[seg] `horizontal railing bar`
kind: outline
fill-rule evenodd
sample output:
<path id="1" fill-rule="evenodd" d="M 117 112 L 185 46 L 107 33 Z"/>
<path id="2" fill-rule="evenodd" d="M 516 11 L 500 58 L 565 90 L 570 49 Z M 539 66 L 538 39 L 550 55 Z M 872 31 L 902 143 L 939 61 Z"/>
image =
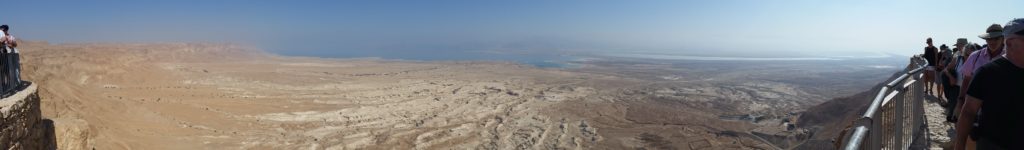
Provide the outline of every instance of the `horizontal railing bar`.
<path id="1" fill-rule="evenodd" d="M 871 118 L 881 104 L 881 102 L 889 89 L 889 87 L 882 87 L 876 97 L 872 102 L 869 107 L 862 116 L 864 118 Z"/>
<path id="2" fill-rule="evenodd" d="M 860 149 L 860 144 L 866 136 L 867 132 L 869 129 L 864 126 L 860 126 L 855 129 L 855 130 L 851 136 L 851 138 L 844 149 L 847 150 L 856 150 Z M 856 144 L 849 144 L 851 143 L 858 143 Z"/>
<path id="3" fill-rule="evenodd" d="M 893 91 L 886 96 L 881 104 L 883 106 L 884 106 L 900 93 L 900 91 L 896 90 L 897 91 Z"/>
<path id="4" fill-rule="evenodd" d="M 923 70 L 928 66 L 928 62 L 923 60 L 921 57 L 915 56 L 911 61 L 912 64 L 918 64 L 918 67 L 908 71 L 889 82 L 879 90 L 875 97 L 871 102 L 867 110 L 863 114 L 861 118 L 874 122 L 874 114 L 878 112 L 879 108 L 890 101 L 894 97 L 899 94 L 900 89 L 905 89 L 914 83 L 919 81 L 910 77 Z M 860 149 L 861 144 L 863 144 L 863 140 L 871 129 L 866 126 L 873 123 L 865 124 L 861 123 L 856 126 L 854 132 L 850 135 L 843 148 L 847 150 L 855 150 Z M 894 87 L 902 82 L 904 82 L 904 85 L 900 87 Z M 873 142 L 881 142 L 879 141 L 870 141 Z"/>
<path id="5" fill-rule="evenodd" d="M 882 105 L 882 103 L 881 103 L 884 99 L 884 97 L 889 91 L 893 87 L 900 81 L 904 80 L 910 76 L 910 75 L 915 74 L 920 71 L 924 69 L 927 65 L 927 61 L 923 61 L 925 65 L 921 65 L 917 68 L 907 72 L 902 75 L 896 79 L 889 83 L 881 89 L 874 99 L 869 107 L 861 117 L 865 117 L 869 118 L 876 112 L 878 107 Z M 914 58 L 918 58 L 920 57 L 916 57 Z"/>
<path id="6" fill-rule="evenodd" d="M 886 87 L 893 87 L 897 84 L 908 78 L 910 75 L 905 73 L 905 74 L 902 75 L 890 82 L 891 83 L 886 84 Z"/>

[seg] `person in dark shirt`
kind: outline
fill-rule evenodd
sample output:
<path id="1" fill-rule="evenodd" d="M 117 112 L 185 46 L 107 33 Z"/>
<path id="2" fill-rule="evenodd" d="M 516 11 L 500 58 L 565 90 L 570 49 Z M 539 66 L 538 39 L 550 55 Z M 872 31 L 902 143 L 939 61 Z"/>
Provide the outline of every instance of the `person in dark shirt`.
<path id="1" fill-rule="evenodd" d="M 1006 24 L 1000 33 L 989 32 L 982 36 L 993 34 L 1001 34 L 1004 41 L 1006 56 L 1001 56 L 982 66 L 975 73 L 975 77 L 967 90 L 967 97 L 956 125 L 956 136 L 954 149 L 964 149 L 966 140 L 969 134 L 973 133 L 971 139 L 977 141 L 976 149 L 1024 149 L 1024 108 L 1024 18 L 1018 18 Z M 977 128 L 971 124 L 977 120 Z"/>
<path id="2" fill-rule="evenodd" d="M 8 59 L 6 63 L 9 65 L 10 70 L 7 70 L 12 82 L 11 81 L 11 86 L 16 89 L 21 86 L 20 71 L 20 54 L 17 48 L 18 44 L 14 36 L 11 35 L 9 30 L 10 28 L 8 25 L 4 24 L 0 26 L 0 31 L 3 31 L 4 36 L 0 40 L 1 45 L 5 46 L 9 53 Z"/>
<path id="3" fill-rule="evenodd" d="M 938 49 L 933 45 L 932 38 L 927 38 L 926 41 L 927 47 L 925 47 L 923 56 L 927 62 L 927 66 L 925 70 L 924 78 L 926 86 L 925 87 L 926 92 L 930 95 L 934 95 L 932 91 L 934 80 L 935 70 L 936 70 L 935 66 L 937 62 L 937 57 Z"/>

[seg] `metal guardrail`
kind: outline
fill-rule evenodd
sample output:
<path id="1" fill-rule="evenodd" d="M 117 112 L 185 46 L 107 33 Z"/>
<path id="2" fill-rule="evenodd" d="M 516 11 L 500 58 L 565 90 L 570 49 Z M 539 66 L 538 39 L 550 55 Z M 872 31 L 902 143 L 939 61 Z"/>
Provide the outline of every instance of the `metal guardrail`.
<path id="1" fill-rule="evenodd" d="M 842 146 L 843 149 L 848 150 L 868 149 L 872 150 L 889 149 L 901 150 L 904 149 L 909 149 L 916 138 L 921 138 L 925 131 L 924 120 L 925 114 L 923 106 L 924 96 L 924 82 L 920 80 L 922 72 L 928 64 L 920 57 L 914 57 L 910 63 L 916 64 L 916 68 L 907 70 L 904 74 L 886 84 L 878 93 L 864 113 L 855 123 L 854 131 L 849 136 Z"/>
<path id="2" fill-rule="evenodd" d="M 24 87 L 23 82 L 20 77 L 20 54 L 14 52 L 15 50 L 7 48 L 6 46 L 0 46 L 0 96 L 6 97 L 15 93 L 19 90 Z"/>

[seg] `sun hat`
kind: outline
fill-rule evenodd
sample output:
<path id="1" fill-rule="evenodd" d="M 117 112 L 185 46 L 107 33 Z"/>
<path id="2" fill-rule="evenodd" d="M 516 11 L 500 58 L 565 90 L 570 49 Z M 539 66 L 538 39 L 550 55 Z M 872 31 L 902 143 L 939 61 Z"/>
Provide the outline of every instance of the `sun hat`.
<path id="1" fill-rule="evenodd" d="M 986 29 L 986 33 L 979 35 L 979 38 L 986 39 L 988 39 L 1002 37 L 1003 33 L 1002 35 L 1003 28 L 998 24 L 992 24 Z"/>
<path id="2" fill-rule="evenodd" d="M 953 45 L 955 46 L 957 45 L 964 46 L 966 44 L 968 44 L 967 38 L 958 38 L 956 42 L 957 43 Z"/>

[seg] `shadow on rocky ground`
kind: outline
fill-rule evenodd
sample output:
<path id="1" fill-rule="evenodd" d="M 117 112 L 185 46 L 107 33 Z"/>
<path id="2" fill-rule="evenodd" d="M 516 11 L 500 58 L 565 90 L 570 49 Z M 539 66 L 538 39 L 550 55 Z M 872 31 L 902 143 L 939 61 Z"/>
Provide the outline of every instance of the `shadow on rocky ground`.
<path id="1" fill-rule="evenodd" d="M 56 144 L 55 128 L 54 123 L 52 120 L 48 119 L 42 119 L 41 124 L 43 131 L 45 134 L 44 138 L 48 141 L 43 144 L 47 145 L 43 148 L 46 150 L 54 150 L 58 149 L 57 142 Z"/>

